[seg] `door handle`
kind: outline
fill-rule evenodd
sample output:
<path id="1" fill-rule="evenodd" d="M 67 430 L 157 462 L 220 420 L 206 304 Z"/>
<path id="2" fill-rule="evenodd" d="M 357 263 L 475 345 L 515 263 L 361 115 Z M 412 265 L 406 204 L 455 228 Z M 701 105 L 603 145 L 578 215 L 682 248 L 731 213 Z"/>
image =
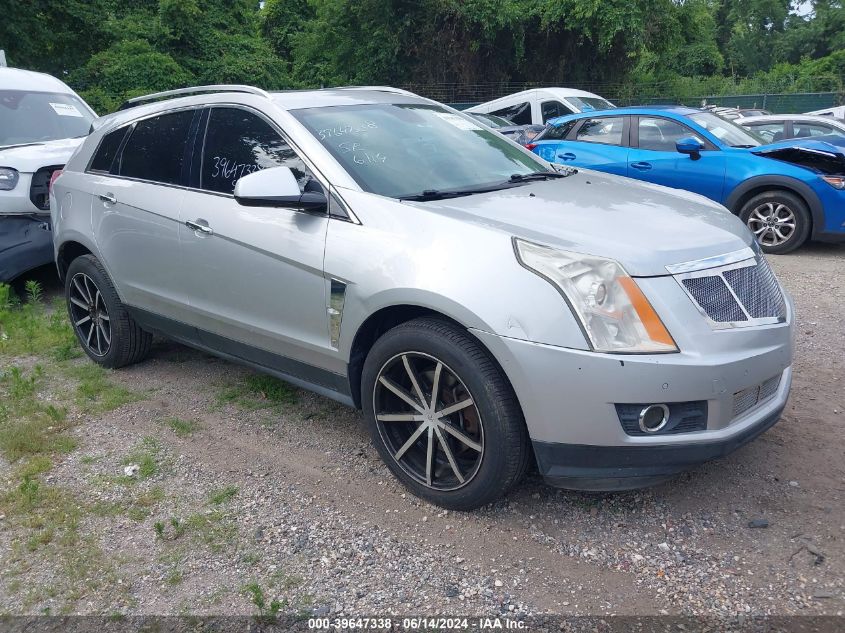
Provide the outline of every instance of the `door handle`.
<path id="1" fill-rule="evenodd" d="M 201 219 L 197 219 L 196 221 L 186 221 L 185 225 L 192 230 L 200 232 L 206 235 L 213 235 L 213 229 L 208 225 L 206 221 Z"/>
<path id="2" fill-rule="evenodd" d="M 630 166 L 635 169 L 642 171 L 647 171 L 653 168 L 652 167 L 651 163 L 645 162 L 633 162 Z"/>
<path id="3" fill-rule="evenodd" d="M 98 196 L 100 200 L 106 203 L 113 204 L 117 204 L 117 199 L 113 193 L 109 192 L 110 193 L 100 194 Z"/>
<path id="4" fill-rule="evenodd" d="M 567 153 L 561 153 L 557 154 L 557 158 L 567 161 L 576 159 L 576 154 L 570 152 L 565 152 Z"/>

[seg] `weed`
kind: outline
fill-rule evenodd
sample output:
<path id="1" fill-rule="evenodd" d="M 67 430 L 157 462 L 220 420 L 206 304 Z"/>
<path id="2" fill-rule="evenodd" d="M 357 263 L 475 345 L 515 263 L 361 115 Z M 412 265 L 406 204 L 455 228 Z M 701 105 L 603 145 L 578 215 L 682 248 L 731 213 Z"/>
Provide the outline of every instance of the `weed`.
<path id="1" fill-rule="evenodd" d="M 76 404 L 85 413 L 103 413 L 140 399 L 140 395 L 120 385 L 116 385 L 107 379 L 108 371 L 99 366 L 91 363 L 65 367 L 65 374 L 79 382 L 76 391 Z"/>
<path id="2" fill-rule="evenodd" d="M 43 289 L 40 283 L 35 280 L 27 280 L 25 283 L 25 291 L 27 295 L 27 299 L 30 304 L 39 304 L 42 302 L 43 294 Z"/>
<path id="3" fill-rule="evenodd" d="M 158 539 L 165 539 L 165 527 L 164 523 L 160 521 L 156 521 L 154 525 L 154 529 Z"/>
<path id="4" fill-rule="evenodd" d="M 237 486 L 231 485 L 210 492 L 209 497 L 209 502 L 215 505 L 220 505 L 230 500 L 238 493 L 239 489 Z"/>
<path id="5" fill-rule="evenodd" d="M 244 591 L 249 595 L 251 601 L 258 611 L 257 620 L 261 622 L 270 623 L 276 621 L 279 613 L 283 606 L 283 603 L 277 599 L 272 599 L 268 605 L 263 589 L 256 581 L 248 584 L 244 587 Z"/>
<path id="6" fill-rule="evenodd" d="M 163 423 L 170 428 L 178 437 L 188 437 L 201 428 L 197 421 L 191 420 L 184 420 L 177 417 L 166 418 Z"/>
<path id="7" fill-rule="evenodd" d="M 253 410 L 268 408 L 279 408 L 287 404 L 293 404 L 297 402 L 298 394 L 297 390 L 289 384 L 274 377 L 263 374 L 251 374 L 239 383 L 229 386 L 217 395 L 217 404 L 234 404 L 246 409 Z"/>

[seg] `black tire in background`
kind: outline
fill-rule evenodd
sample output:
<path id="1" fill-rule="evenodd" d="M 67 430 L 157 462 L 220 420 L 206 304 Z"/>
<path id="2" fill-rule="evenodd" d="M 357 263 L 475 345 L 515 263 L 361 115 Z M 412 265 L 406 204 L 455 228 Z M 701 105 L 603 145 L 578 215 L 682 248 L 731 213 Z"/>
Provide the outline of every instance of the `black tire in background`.
<path id="1" fill-rule="evenodd" d="M 739 213 L 739 217 L 754 234 L 763 251 L 772 254 L 785 254 L 798 248 L 809 238 L 811 227 L 811 217 L 806 204 L 796 195 L 786 191 L 775 190 L 756 195 L 744 204 Z"/>
<path id="2" fill-rule="evenodd" d="M 525 474 L 531 457 L 530 442 L 522 412 L 512 387 L 497 364 L 480 343 L 460 327 L 445 319 L 423 317 L 401 324 L 382 335 L 373 346 L 365 361 L 362 377 L 362 405 L 374 444 L 389 469 L 415 495 L 447 509 L 471 510 L 494 501 L 507 493 Z M 439 473 L 426 481 L 422 467 L 416 468 L 409 454 L 415 450 L 424 463 L 437 465 L 430 472 Z M 427 424 L 433 427 L 434 449 L 428 448 L 427 430 L 415 441 L 410 437 Z M 395 456 L 404 447 L 403 440 L 413 443 L 398 461 Z M 380 379 L 385 378 L 405 395 L 400 397 Z M 464 409 L 439 417 L 435 415 L 463 404 Z M 433 386 L 438 384 L 437 397 L 432 399 Z M 397 383 L 406 378 L 404 386 Z"/>
<path id="3" fill-rule="evenodd" d="M 95 363 L 108 368 L 118 368 L 141 361 L 149 354 L 153 335 L 139 328 L 120 300 L 111 281 L 101 263 L 92 255 L 85 255 L 72 260 L 65 277 L 65 295 L 71 324 L 84 351 Z"/>

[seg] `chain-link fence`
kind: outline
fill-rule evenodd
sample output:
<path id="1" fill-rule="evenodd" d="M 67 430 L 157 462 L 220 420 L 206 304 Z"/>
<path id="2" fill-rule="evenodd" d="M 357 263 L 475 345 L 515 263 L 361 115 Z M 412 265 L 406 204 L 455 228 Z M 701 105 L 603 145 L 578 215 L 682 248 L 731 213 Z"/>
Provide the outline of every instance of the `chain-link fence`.
<path id="1" fill-rule="evenodd" d="M 735 79 L 727 78 L 678 79 L 669 81 L 633 84 L 595 82 L 564 85 L 598 94 L 620 105 L 682 104 L 691 106 L 714 105 L 747 108 L 761 108 L 777 113 L 801 113 L 845 104 L 845 76 L 828 75 L 828 76 L 798 78 L 787 76 L 775 80 L 768 78 Z M 471 84 L 450 83 L 432 84 L 405 84 L 403 88 L 444 103 L 463 108 L 528 89 L 549 87 L 553 84 L 522 82 L 498 82 Z"/>

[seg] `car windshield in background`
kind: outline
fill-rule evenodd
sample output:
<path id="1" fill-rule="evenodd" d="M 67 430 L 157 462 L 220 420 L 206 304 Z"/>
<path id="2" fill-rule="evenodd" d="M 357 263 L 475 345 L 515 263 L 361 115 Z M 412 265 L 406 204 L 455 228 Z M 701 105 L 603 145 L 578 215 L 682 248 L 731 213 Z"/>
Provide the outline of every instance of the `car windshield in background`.
<path id="1" fill-rule="evenodd" d="M 547 167 L 497 133 L 468 118 L 433 105 L 412 103 L 408 104 L 376 104 L 311 108 L 291 111 L 293 115 L 322 143 L 364 190 L 389 197 L 400 198 L 416 197 L 424 193 L 480 189 L 486 187 L 513 186 L 512 175 L 525 176 L 539 171 L 548 172 Z"/>
<path id="2" fill-rule="evenodd" d="M 73 95 L 57 93 L 33 92 L 13 90 L 0 90 L 0 147 L 30 144 L 88 135 L 94 117 L 82 101 Z"/>
<path id="3" fill-rule="evenodd" d="M 615 106 L 609 102 L 601 98 L 595 97 L 577 97 L 571 96 L 566 98 L 570 103 L 578 108 L 582 112 L 587 112 L 597 110 L 615 109 Z"/>
<path id="4" fill-rule="evenodd" d="M 689 119 L 697 124 L 712 134 L 722 142 L 732 147 L 749 148 L 759 146 L 766 143 L 764 139 L 756 134 L 736 124 L 726 120 L 714 114 L 705 112 L 689 115 Z"/>

